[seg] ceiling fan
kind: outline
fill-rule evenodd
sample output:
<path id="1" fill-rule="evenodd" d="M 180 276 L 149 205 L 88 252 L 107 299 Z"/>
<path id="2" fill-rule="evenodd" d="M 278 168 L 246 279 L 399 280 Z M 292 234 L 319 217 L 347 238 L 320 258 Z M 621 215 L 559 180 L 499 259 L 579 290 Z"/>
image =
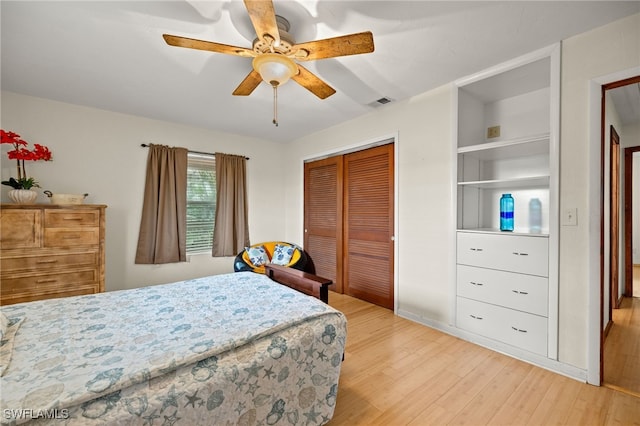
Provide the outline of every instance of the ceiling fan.
<path id="1" fill-rule="evenodd" d="M 298 63 L 300 61 L 307 61 L 374 52 L 373 34 L 369 31 L 297 44 L 289 33 L 289 22 L 284 18 L 275 14 L 272 0 L 243 0 L 257 35 L 251 48 L 238 47 L 219 43 L 166 34 L 162 36 L 168 45 L 246 57 L 253 58 L 253 69 L 244 79 L 234 91 L 232 95 L 249 96 L 263 80 L 274 88 L 274 117 L 273 122 L 277 127 L 277 87 L 292 79 L 321 99 L 325 99 L 335 93 L 335 89 Z"/>

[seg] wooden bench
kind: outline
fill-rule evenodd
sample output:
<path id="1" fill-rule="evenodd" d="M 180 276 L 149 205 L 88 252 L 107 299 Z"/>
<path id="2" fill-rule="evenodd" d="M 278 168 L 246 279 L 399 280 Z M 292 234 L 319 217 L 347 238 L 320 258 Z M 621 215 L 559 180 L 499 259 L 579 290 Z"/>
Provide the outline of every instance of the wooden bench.
<path id="1" fill-rule="evenodd" d="M 328 304 L 328 286 L 332 284 L 332 280 L 320 277 L 313 274 L 283 266 L 269 264 L 265 265 L 266 274 L 270 279 L 308 295 L 315 297 Z"/>

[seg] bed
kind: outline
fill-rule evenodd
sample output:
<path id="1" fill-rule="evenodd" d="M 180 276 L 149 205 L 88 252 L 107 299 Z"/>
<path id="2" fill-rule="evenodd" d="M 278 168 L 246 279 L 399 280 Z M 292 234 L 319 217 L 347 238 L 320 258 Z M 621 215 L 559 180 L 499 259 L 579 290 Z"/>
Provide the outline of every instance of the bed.
<path id="1" fill-rule="evenodd" d="M 296 287 L 318 294 L 326 285 L 299 271 L 289 273 L 286 268 L 274 268 L 270 275 L 287 285 L 282 285 L 262 274 L 239 272 L 129 290 L 3 306 L 0 310 L 9 321 L 4 328 L 0 357 L 2 402 L 2 423 L 66 424 L 215 425 L 238 424 L 290 425 L 327 423 L 333 414 L 346 338 L 346 320 L 344 315 L 320 300 L 288 287 L 289 280 Z"/>

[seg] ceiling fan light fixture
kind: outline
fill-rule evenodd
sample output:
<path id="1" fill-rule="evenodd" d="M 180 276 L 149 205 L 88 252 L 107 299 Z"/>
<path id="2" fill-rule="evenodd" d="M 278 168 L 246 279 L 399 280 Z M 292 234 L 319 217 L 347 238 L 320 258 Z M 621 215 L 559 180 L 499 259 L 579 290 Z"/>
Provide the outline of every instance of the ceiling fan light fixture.
<path id="1" fill-rule="evenodd" d="M 258 72 L 263 80 L 273 86 L 279 86 L 287 82 L 290 78 L 298 73 L 298 68 L 296 64 L 292 59 L 277 53 L 265 53 L 255 57 L 252 64 L 255 71 Z"/>
<path id="2" fill-rule="evenodd" d="M 162 35 L 167 44 L 174 46 L 253 58 L 253 69 L 233 92 L 234 96 L 249 96 L 263 81 L 272 86 L 274 101 L 274 117 L 273 122 L 277 127 L 277 88 L 291 79 L 321 99 L 325 99 L 335 93 L 334 89 L 317 76 L 295 61 L 308 61 L 374 52 L 373 34 L 368 31 L 297 44 L 289 31 L 291 23 L 283 17 L 275 14 L 273 0 L 245 0 L 244 3 L 256 35 L 251 49 L 219 43 L 166 34 Z"/>

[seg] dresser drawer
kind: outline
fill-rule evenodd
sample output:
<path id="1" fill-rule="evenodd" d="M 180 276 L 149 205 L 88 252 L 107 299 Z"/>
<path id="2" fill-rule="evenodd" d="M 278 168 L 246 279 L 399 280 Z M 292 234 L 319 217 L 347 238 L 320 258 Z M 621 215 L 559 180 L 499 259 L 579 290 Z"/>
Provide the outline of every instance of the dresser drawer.
<path id="1" fill-rule="evenodd" d="M 457 297 L 457 310 L 456 319 L 457 327 L 492 339 L 542 355 L 547 356 L 547 319 L 543 317 L 468 299 L 463 297 Z"/>
<path id="2" fill-rule="evenodd" d="M 87 210 L 55 209 L 53 210 L 44 210 L 45 218 L 44 225 L 46 228 L 57 227 L 67 228 L 84 227 L 99 227 L 100 213 L 98 210 Z"/>
<path id="3" fill-rule="evenodd" d="M 45 228 L 44 233 L 44 247 L 69 247 L 93 245 L 97 245 L 100 240 L 99 228 Z"/>
<path id="4" fill-rule="evenodd" d="M 95 251 L 86 251 L 78 252 L 68 251 L 50 254 L 37 255 L 27 255 L 5 256 L 4 252 L 1 261 L 1 274 L 5 275 L 12 272 L 29 271 L 48 271 L 63 268 L 96 267 L 100 264 L 99 253 L 96 249 Z"/>
<path id="5" fill-rule="evenodd" d="M 457 265 L 457 294 L 464 297 L 539 315 L 544 317 L 548 316 L 548 278 L 538 276 L 528 275 L 483 268 L 461 265 Z"/>
<path id="6" fill-rule="evenodd" d="M 501 234 L 492 234 L 457 232 L 457 263 L 472 266 L 476 266 L 507 271 L 548 277 L 548 238 L 541 237 Z"/>
<path id="7" fill-rule="evenodd" d="M 101 288 L 96 284 L 92 284 L 88 285 L 75 285 L 71 287 L 63 289 L 43 289 L 26 293 L 0 293 L 0 304 L 10 304 L 27 302 L 57 298 L 83 295 L 99 293 Z"/>
<path id="8" fill-rule="evenodd" d="M 71 290 L 79 284 L 98 283 L 98 275 L 96 269 L 87 269 L 51 274 L 28 275 L 22 276 L 17 275 L 7 278 L 3 278 L 0 287 L 3 296 L 8 296 L 12 294 L 45 291 L 66 291 Z"/>
<path id="9" fill-rule="evenodd" d="M 41 246 L 42 234 L 42 211 L 38 209 L 2 209 L 0 212 L 0 248 L 4 249 L 21 248 L 36 248 Z"/>

